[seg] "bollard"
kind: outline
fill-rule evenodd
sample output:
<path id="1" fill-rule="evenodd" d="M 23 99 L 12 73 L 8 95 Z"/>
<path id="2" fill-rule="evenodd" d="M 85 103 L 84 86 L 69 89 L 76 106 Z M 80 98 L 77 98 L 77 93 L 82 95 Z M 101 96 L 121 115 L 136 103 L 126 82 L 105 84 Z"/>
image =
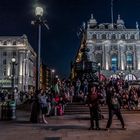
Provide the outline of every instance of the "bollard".
<path id="1" fill-rule="evenodd" d="M 9 102 L 10 112 L 10 118 L 11 120 L 15 120 L 16 118 L 16 102 L 15 101 L 11 101 Z"/>
<path id="2" fill-rule="evenodd" d="M 2 102 L 1 107 L 1 120 L 4 120 L 4 111 L 3 113 L 4 108 L 4 104 Z"/>
<path id="3" fill-rule="evenodd" d="M 7 110 L 6 106 L 7 106 L 6 102 L 3 102 L 1 106 L 1 120 L 7 120 L 7 111 L 6 108 Z"/>

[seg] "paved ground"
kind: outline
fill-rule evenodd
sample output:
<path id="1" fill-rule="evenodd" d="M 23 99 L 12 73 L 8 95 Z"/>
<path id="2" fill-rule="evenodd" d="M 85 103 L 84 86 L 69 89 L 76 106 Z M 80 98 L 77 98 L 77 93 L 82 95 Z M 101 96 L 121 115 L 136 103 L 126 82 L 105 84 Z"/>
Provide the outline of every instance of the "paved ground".
<path id="1" fill-rule="evenodd" d="M 52 117 L 48 118 L 49 125 L 41 124 L 33 124 L 29 123 L 29 115 L 31 115 L 27 112 L 19 111 L 17 113 L 17 121 L 13 122 L 9 121 L 5 122 L 0 121 L 0 140 L 133 140 L 139 140 L 140 138 L 140 133 L 139 135 L 140 127 L 140 114 L 133 114 L 135 115 L 125 114 L 124 117 L 125 121 L 127 125 L 127 130 L 121 130 L 120 122 L 114 117 L 112 128 L 110 132 L 103 130 L 98 131 L 92 130 L 88 130 L 89 124 L 89 116 L 87 115 L 76 115 L 68 116 Z M 107 120 L 107 116 L 105 116 L 105 120 L 101 120 L 100 126 L 101 124 L 101 128 L 105 128 L 105 127 Z"/>

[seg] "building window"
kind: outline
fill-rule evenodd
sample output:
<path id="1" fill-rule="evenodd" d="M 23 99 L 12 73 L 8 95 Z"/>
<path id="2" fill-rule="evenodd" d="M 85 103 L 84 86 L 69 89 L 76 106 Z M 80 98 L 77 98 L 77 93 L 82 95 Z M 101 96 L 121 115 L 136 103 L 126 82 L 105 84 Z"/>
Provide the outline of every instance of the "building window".
<path id="1" fill-rule="evenodd" d="M 118 49 L 117 45 L 113 45 L 112 47 L 111 45 L 111 50 L 117 51 Z"/>
<path id="2" fill-rule="evenodd" d="M 7 41 L 4 41 L 3 45 L 7 45 Z"/>
<path id="3" fill-rule="evenodd" d="M 4 68 L 3 71 L 3 75 L 6 76 L 6 68 Z"/>
<path id="4" fill-rule="evenodd" d="M 6 65 L 7 62 L 5 58 L 3 61 L 3 65 Z"/>
<path id="5" fill-rule="evenodd" d="M 102 34 L 102 39 L 106 39 L 106 34 Z"/>
<path id="6" fill-rule="evenodd" d="M 111 61 L 111 68 L 114 72 L 115 71 L 118 69 L 118 58 L 116 54 L 114 54 L 113 56 L 112 54 Z"/>
<path id="7" fill-rule="evenodd" d="M 15 51 L 12 53 L 14 58 L 15 55 L 16 57 L 16 52 Z"/>
<path id="8" fill-rule="evenodd" d="M 99 51 L 102 50 L 102 46 L 95 46 L 95 50 Z"/>
<path id="9" fill-rule="evenodd" d="M 16 45 L 17 44 L 16 41 L 13 41 L 13 45 Z"/>
<path id="10" fill-rule="evenodd" d="M 116 35 L 114 33 L 112 36 L 112 40 L 115 40 L 116 39 Z"/>
<path id="11" fill-rule="evenodd" d="M 93 34 L 93 39 L 97 39 L 97 38 L 96 34 Z"/>
<path id="12" fill-rule="evenodd" d="M 121 39 L 125 40 L 125 34 L 122 34 L 121 37 Z"/>
<path id="13" fill-rule="evenodd" d="M 135 39 L 135 37 L 136 36 L 132 35 L 131 34 L 130 39 Z"/>
<path id="14" fill-rule="evenodd" d="M 3 52 L 3 56 L 7 56 L 7 52 Z"/>
<path id="15" fill-rule="evenodd" d="M 128 70 L 129 69 L 131 68 L 132 70 L 133 66 L 133 55 L 131 54 L 127 54 L 126 58 Z"/>

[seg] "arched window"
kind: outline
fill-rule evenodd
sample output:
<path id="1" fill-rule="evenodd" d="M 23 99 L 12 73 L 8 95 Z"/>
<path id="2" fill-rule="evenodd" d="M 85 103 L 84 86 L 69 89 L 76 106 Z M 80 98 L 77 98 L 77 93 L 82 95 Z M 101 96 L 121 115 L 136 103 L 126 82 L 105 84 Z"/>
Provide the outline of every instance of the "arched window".
<path id="1" fill-rule="evenodd" d="M 114 40 L 116 39 L 116 35 L 114 33 L 111 38 Z"/>
<path id="2" fill-rule="evenodd" d="M 18 43 L 15 41 L 13 41 L 13 45 L 16 45 Z"/>
<path id="3" fill-rule="evenodd" d="M 118 56 L 115 54 L 114 53 L 111 57 L 111 67 L 113 71 L 116 71 L 118 68 Z"/>
<path id="4" fill-rule="evenodd" d="M 135 39 L 135 37 L 136 36 L 132 35 L 131 34 L 130 39 Z"/>
<path id="5" fill-rule="evenodd" d="M 125 34 L 122 34 L 121 37 L 121 39 L 125 40 Z"/>
<path id="6" fill-rule="evenodd" d="M 4 41 L 3 45 L 7 45 L 7 41 Z"/>
<path id="7" fill-rule="evenodd" d="M 106 34 L 102 34 L 102 39 L 106 39 Z"/>
<path id="8" fill-rule="evenodd" d="M 96 34 L 93 34 L 93 39 L 97 39 L 97 38 Z"/>

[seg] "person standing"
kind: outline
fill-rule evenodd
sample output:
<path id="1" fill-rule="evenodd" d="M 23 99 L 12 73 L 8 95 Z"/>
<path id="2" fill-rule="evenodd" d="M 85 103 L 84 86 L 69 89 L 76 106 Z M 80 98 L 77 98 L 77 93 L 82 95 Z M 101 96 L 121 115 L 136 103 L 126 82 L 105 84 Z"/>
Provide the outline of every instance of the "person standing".
<path id="1" fill-rule="evenodd" d="M 89 93 L 87 97 L 87 101 L 86 101 L 89 107 L 90 113 L 90 126 L 89 130 L 95 130 L 93 129 L 100 130 L 99 123 L 99 115 L 100 117 L 99 109 L 100 111 L 99 105 L 99 101 L 101 97 L 99 93 L 97 91 L 97 87 L 95 85 L 91 85 L 91 87 L 89 89 Z M 96 128 L 94 128 L 94 120 L 95 122 Z"/>
<path id="2" fill-rule="evenodd" d="M 121 100 L 119 94 L 118 95 L 114 87 L 110 87 L 110 91 L 108 91 L 107 97 L 107 101 L 109 113 L 108 123 L 107 121 L 106 129 L 109 130 L 111 126 L 112 122 L 113 116 L 116 115 L 120 121 L 122 126 L 122 129 L 126 129 L 122 115 L 120 110 L 121 106 Z"/>
<path id="3" fill-rule="evenodd" d="M 42 119 L 45 124 L 49 124 L 48 123 L 46 119 L 47 109 L 48 105 L 47 101 L 47 97 L 44 91 L 42 89 L 39 95 L 38 94 L 39 102 L 41 107 L 42 115 Z"/>

